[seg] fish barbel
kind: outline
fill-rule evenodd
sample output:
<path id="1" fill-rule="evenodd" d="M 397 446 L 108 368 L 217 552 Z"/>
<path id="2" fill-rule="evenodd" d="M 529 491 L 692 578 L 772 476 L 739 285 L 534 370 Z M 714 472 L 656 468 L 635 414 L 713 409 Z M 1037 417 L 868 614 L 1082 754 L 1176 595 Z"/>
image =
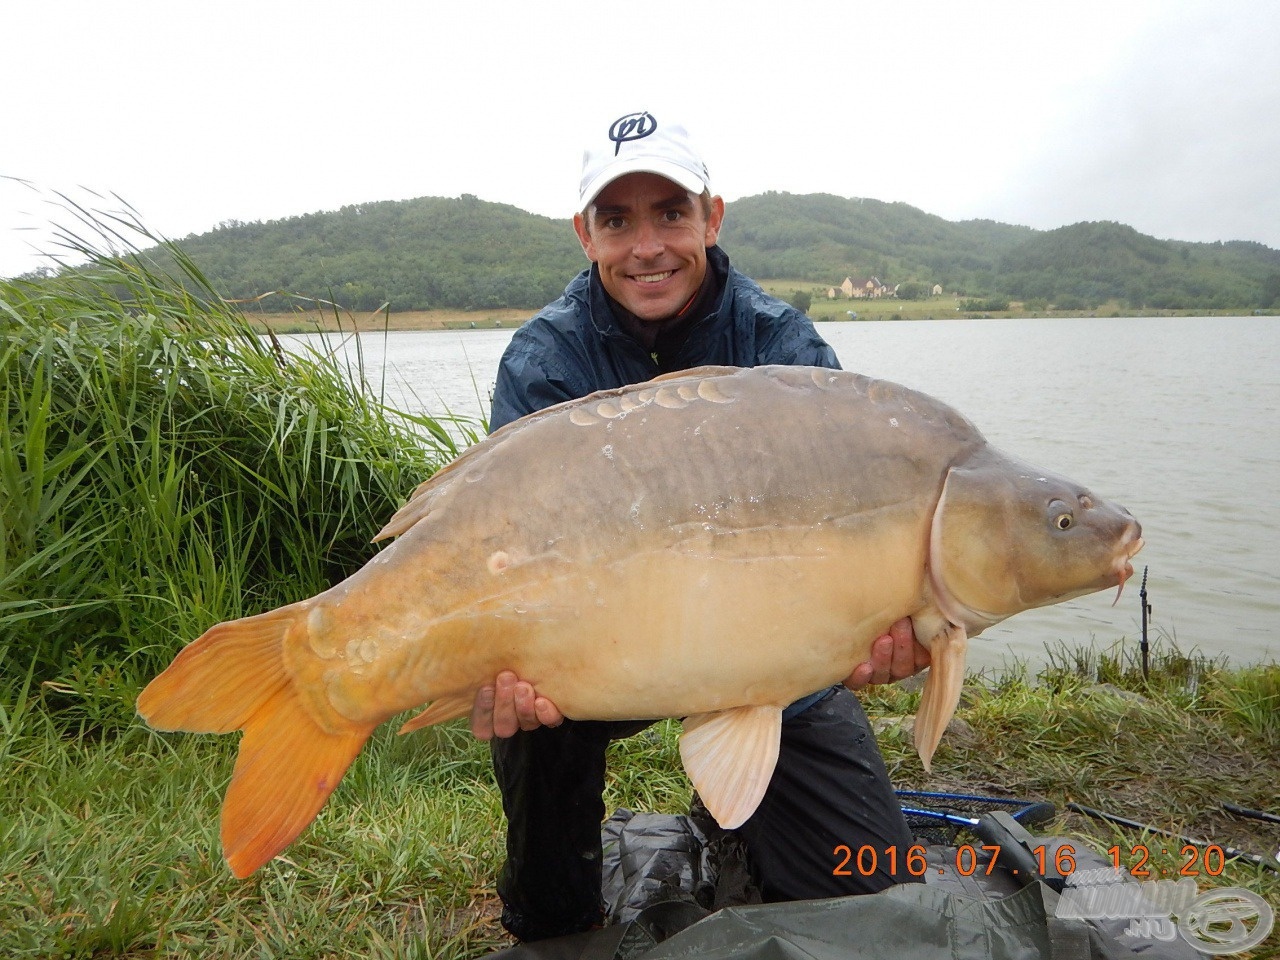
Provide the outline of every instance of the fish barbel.
<path id="1" fill-rule="evenodd" d="M 244 734 L 222 812 L 223 852 L 236 876 L 246 876 L 288 846 L 315 816 L 375 727 L 400 712 L 428 704 L 401 732 L 468 715 L 477 690 L 508 668 L 575 719 L 684 718 L 681 760 L 709 810 L 728 829 L 753 813 L 773 773 L 784 706 L 847 677 L 891 624 L 906 616 L 933 657 L 915 726 L 916 745 L 926 767 L 957 704 L 968 637 L 1019 611 L 1124 583 L 1143 540 L 1133 517 L 1074 483 L 1004 456 L 962 415 L 925 394 L 847 371 L 785 367 L 701 368 L 558 405 L 523 418 L 469 449 L 417 489 L 376 538 L 397 538 L 352 576 L 315 597 L 262 614 L 216 625 L 182 650 L 139 696 L 138 711 L 156 729 Z"/>

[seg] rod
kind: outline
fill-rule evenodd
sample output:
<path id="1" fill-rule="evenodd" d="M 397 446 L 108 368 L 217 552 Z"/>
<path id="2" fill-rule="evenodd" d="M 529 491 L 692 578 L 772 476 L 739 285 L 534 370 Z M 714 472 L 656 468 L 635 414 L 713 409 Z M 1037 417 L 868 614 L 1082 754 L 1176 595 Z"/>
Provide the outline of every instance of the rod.
<path id="1" fill-rule="evenodd" d="M 1222 808 L 1228 812 L 1238 816 L 1253 819 L 1270 823 L 1280 824 L 1280 816 L 1262 811 L 1246 808 L 1227 802 L 1222 802 Z"/>
<path id="2" fill-rule="evenodd" d="M 1211 845 L 1212 842 L 1171 831 L 1071 802 L 1067 804 L 1068 809 L 1092 818 L 1143 831 L 1168 837 L 1201 847 Z M 1226 845 L 1214 844 L 1220 846 L 1227 857 L 1242 860 L 1280 872 L 1280 864 L 1273 860 Z"/>
<path id="3" fill-rule="evenodd" d="M 1149 657 L 1148 624 L 1149 618 L 1152 608 L 1148 602 L 1147 581 L 1148 567 L 1144 565 L 1142 581 L 1139 594 L 1141 605 L 1141 640 L 1140 645 L 1142 670 L 1145 683 L 1149 680 Z"/>

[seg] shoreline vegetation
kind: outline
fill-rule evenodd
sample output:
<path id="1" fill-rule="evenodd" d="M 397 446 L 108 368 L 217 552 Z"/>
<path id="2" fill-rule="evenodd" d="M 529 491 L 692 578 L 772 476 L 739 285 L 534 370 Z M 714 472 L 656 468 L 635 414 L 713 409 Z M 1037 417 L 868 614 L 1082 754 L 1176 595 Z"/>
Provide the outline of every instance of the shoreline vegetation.
<path id="1" fill-rule="evenodd" d="M 261 308 L 261 304 L 243 304 L 244 317 L 260 333 L 293 334 L 336 332 L 428 331 L 478 329 L 515 329 L 537 311 L 511 308 L 467 311 L 450 309 L 397 311 L 388 309 L 366 314 L 341 308 L 283 310 Z M 942 296 L 920 301 L 829 299 L 815 297 L 806 312 L 815 323 L 836 322 L 877 322 L 961 319 L 1033 318 L 1206 317 L 1261 315 L 1280 315 L 1280 310 L 1146 310 L 1125 308 L 1114 302 L 1092 310 L 1034 310 L 1015 300 L 1004 310 L 971 310 L 963 305 L 972 298 Z M 761 286 L 774 295 L 788 300 L 797 289 L 796 281 L 762 281 Z"/>
<path id="2" fill-rule="evenodd" d="M 503 820 L 487 752 L 458 722 L 398 738 L 393 722 L 376 732 L 317 819 L 285 853 L 245 881 L 236 881 L 221 860 L 217 824 L 237 738 L 155 733 L 135 716 L 136 694 L 179 648 L 213 623 L 311 596 L 374 556 L 368 539 L 416 484 L 459 452 L 442 422 L 391 411 L 359 370 L 318 352 L 279 354 L 246 318 L 211 292 L 195 264 L 180 258 L 181 282 L 156 272 L 142 258 L 99 255 L 90 268 L 62 278 L 0 283 L 0 739 L 0 957 L 474 958 L 504 944 L 494 886 L 502 858 Z M 925 776 L 906 731 L 920 695 L 914 682 L 873 688 L 863 694 L 896 786 L 1052 801 L 1060 817 L 1042 832 L 1070 834 L 1099 852 L 1118 846 L 1122 868 L 1169 879 L 1188 861 L 1179 843 L 1107 826 L 1067 811 L 1071 801 L 1270 857 L 1280 843 L 1276 826 L 1231 817 L 1221 803 L 1273 812 L 1280 775 L 1280 665 L 1237 665 L 1159 645 L 1149 680 L 1136 665 L 1133 644 L 1051 649 L 1045 665 L 970 676 L 958 715 Z M 606 807 L 683 813 L 691 792 L 679 765 L 676 722 L 666 721 L 611 748 Z M 1280 905 L 1280 875 L 1237 860 L 1211 876 L 1202 857 L 1194 880 L 1202 887 L 1242 886 Z M 1241 959 L 1275 957 L 1280 949 L 1279 931 Z"/>

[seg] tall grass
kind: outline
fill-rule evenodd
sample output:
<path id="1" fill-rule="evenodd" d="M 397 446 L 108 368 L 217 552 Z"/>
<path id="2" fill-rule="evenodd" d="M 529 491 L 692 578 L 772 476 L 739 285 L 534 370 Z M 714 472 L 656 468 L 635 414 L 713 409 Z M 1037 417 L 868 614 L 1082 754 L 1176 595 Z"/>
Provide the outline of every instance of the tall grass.
<path id="1" fill-rule="evenodd" d="M 164 247 L 180 269 L 167 274 L 135 249 L 108 255 L 74 238 L 90 265 L 46 279 L 0 282 L 0 681 L 11 692 L 27 678 L 93 714 L 94 722 L 128 718 L 139 681 L 212 623 L 310 596 L 353 571 L 373 554 L 369 539 L 411 489 L 456 452 L 450 434 L 432 419 L 389 411 L 357 365 L 349 368 L 321 350 L 286 353 L 256 334 L 236 309 L 213 294 L 198 269 L 175 248 Z M 131 222 L 87 218 L 114 241 Z"/>

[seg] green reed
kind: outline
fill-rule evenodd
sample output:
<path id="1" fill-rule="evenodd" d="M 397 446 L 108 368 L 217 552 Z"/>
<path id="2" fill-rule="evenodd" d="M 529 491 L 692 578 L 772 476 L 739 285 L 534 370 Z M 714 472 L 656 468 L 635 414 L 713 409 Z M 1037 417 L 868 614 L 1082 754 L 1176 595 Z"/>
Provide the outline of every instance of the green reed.
<path id="1" fill-rule="evenodd" d="M 458 451 L 441 422 L 391 410 L 360 368 L 320 348 L 288 352 L 256 334 L 236 308 L 213 294 L 197 267 L 171 246 L 161 245 L 178 268 L 167 272 L 135 249 L 113 256 L 73 238 L 91 262 L 53 278 L 0 282 L 0 615 L 0 683 L 12 688 L 28 674 L 97 713 L 128 717 L 139 678 L 149 675 L 182 645 L 216 622 L 311 596 L 353 571 L 375 553 L 369 539 L 417 484 Z M 89 221 L 114 241 L 128 224 L 101 218 Z"/>

